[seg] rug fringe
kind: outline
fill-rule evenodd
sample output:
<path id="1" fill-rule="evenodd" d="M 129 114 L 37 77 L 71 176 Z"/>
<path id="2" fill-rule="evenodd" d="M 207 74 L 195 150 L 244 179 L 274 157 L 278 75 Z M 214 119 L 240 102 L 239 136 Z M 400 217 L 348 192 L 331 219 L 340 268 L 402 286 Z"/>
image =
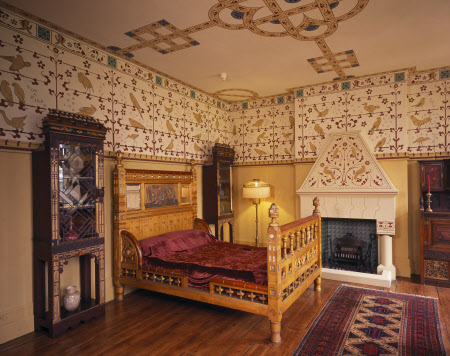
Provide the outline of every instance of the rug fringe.
<path id="1" fill-rule="evenodd" d="M 387 292 L 392 294 L 405 295 L 415 296 L 417 297 L 433 299 L 438 300 L 438 298 L 434 297 L 420 295 L 407 293 L 402 293 L 390 291 L 375 289 L 370 288 L 362 287 L 346 284 L 341 284 L 339 287 L 343 286 L 362 289 L 368 290 L 377 291 Z"/>

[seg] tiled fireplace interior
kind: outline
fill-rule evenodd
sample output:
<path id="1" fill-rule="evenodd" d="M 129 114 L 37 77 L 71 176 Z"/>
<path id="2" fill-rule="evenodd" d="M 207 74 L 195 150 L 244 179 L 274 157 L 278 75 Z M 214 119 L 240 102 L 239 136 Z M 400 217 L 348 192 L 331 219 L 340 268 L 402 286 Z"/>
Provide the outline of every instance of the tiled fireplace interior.
<path id="1" fill-rule="evenodd" d="M 378 258 L 378 248 L 377 237 L 376 220 L 372 219 L 331 218 L 324 217 L 322 220 L 322 250 L 323 266 L 328 268 L 357 271 L 367 273 L 377 274 Z M 335 244 L 335 239 L 343 237 L 350 233 L 354 239 L 363 240 L 362 253 L 363 264 L 352 260 L 356 253 L 349 251 L 348 246 L 342 246 L 342 251 L 336 251 Z M 370 246 L 370 255 L 368 253 Z"/>

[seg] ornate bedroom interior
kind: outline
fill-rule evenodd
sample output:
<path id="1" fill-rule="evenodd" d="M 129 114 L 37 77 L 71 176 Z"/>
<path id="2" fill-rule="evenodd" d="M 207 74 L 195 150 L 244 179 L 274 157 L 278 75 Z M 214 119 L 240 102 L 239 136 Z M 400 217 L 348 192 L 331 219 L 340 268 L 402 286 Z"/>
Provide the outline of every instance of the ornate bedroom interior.
<path id="1" fill-rule="evenodd" d="M 418 160 L 447 160 L 450 156 L 450 42 L 442 39 L 450 30 L 450 3 L 445 1 L 335 0 L 210 0 L 199 2 L 173 1 L 115 2 L 81 0 L 70 6 L 60 1 L 0 0 L 0 195 L 3 199 L 0 210 L 0 280 L 3 286 L 0 301 L 0 344 L 34 331 L 33 298 L 33 193 L 32 152 L 43 145 L 42 122 L 51 108 L 91 116 L 108 128 L 104 142 L 105 272 L 105 302 L 114 301 L 114 282 L 113 173 L 116 163 L 116 153 L 121 150 L 126 170 L 190 171 L 193 162 L 197 180 L 197 217 L 203 218 L 203 165 L 212 163 L 214 144 L 228 144 L 235 152 L 232 168 L 234 225 L 233 242 L 255 245 L 255 207 L 250 199 L 243 197 L 242 186 L 256 178 L 270 184 L 270 198 L 262 199 L 257 210 L 260 241 L 265 245 L 270 221 L 268 211 L 273 202 L 279 207 L 281 225 L 312 214 L 312 197 L 326 194 L 311 184 L 313 166 L 327 151 L 331 137 L 357 135 L 370 156 L 353 177 L 354 185 L 331 193 L 337 199 L 354 194 L 378 194 L 376 187 L 360 193 L 351 189 L 377 180 L 370 173 L 380 169 L 388 187 L 383 193 L 389 194 L 392 221 L 384 219 L 378 229 L 379 236 L 386 236 L 379 250 L 390 251 L 380 261 L 390 260 L 389 284 L 397 278 L 421 274 L 420 223 L 420 199 L 424 188 Z M 70 260 L 61 277 L 61 291 L 70 285 L 80 285 L 78 261 Z M 313 171 L 324 183 L 338 178 L 323 165 Z M 361 209 L 353 202 L 341 203 L 336 210 Z M 307 215 L 302 208 L 302 193 L 310 200 Z M 135 287 L 125 286 L 125 295 L 134 291 Z M 336 212 L 333 217 L 349 217 Z"/>

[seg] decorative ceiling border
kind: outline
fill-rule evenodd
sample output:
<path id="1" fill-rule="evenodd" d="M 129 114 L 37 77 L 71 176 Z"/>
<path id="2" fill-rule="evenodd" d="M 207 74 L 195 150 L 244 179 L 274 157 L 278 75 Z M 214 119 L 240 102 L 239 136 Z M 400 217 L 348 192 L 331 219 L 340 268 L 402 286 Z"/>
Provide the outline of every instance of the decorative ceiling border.
<path id="1" fill-rule="evenodd" d="M 229 111 L 229 104 L 214 95 L 157 70 L 153 68 L 114 51 L 96 42 L 86 38 L 62 27 L 0 0 L 0 17 L 0 23 L 5 26 L 15 30 L 19 30 L 22 34 L 50 44 L 56 47 L 70 52 L 77 55 L 84 56 L 88 53 L 91 55 L 90 60 L 97 60 L 98 63 L 113 69 L 163 87 L 200 102 L 216 107 L 225 111 Z M 23 18 L 17 26 L 5 22 L 9 16 L 8 11 L 15 15 Z M 87 46 L 91 46 L 95 49 L 89 48 L 84 48 L 76 41 L 81 41 Z M 36 22 L 35 30 L 29 20 Z M 98 53 L 99 49 L 105 53 L 103 54 Z M 148 71 L 146 74 L 144 70 Z M 30 30 L 33 29 L 34 33 Z M 68 36 L 72 38 L 64 37 Z"/>

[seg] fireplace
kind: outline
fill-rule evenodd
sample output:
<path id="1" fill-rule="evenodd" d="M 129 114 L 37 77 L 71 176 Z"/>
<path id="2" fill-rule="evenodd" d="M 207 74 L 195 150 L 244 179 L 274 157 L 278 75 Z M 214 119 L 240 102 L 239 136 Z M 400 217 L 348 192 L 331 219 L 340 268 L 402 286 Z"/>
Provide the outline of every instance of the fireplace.
<path id="1" fill-rule="evenodd" d="M 376 229 L 376 221 L 369 219 L 352 219 L 330 218 L 322 218 L 322 259 L 323 267 L 340 270 L 377 274 L 378 258 L 378 247 Z"/>
<path id="2" fill-rule="evenodd" d="M 373 220 L 372 234 L 378 236 L 378 242 L 371 245 L 378 252 L 377 265 L 377 274 L 327 267 L 323 268 L 323 278 L 387 287 L 390 287 L 391 281 L 396 279 L 396 269 L 392 262 L 392 238 L 395 234 L 395 197 L 399 192 L 393 185 L 373 154 L 373 150 L 359 133 L 332 134 L 323 147 L 314 165 L 297 193 L 300 198 L 300 218 L 310 215 L 310 202 L 315 196 L 319 198 L 322 218 Z M 322 231 L 322 250 L 335 249 L 335 244 L 330 245 L 327 232 Z M 349 233 L 354 237 L 358 238 L 358 234 L 351 231 L 344 230 L 335 237 L 344 238 Z M 339 253 L 343 253 L 341 244 Z"/>

